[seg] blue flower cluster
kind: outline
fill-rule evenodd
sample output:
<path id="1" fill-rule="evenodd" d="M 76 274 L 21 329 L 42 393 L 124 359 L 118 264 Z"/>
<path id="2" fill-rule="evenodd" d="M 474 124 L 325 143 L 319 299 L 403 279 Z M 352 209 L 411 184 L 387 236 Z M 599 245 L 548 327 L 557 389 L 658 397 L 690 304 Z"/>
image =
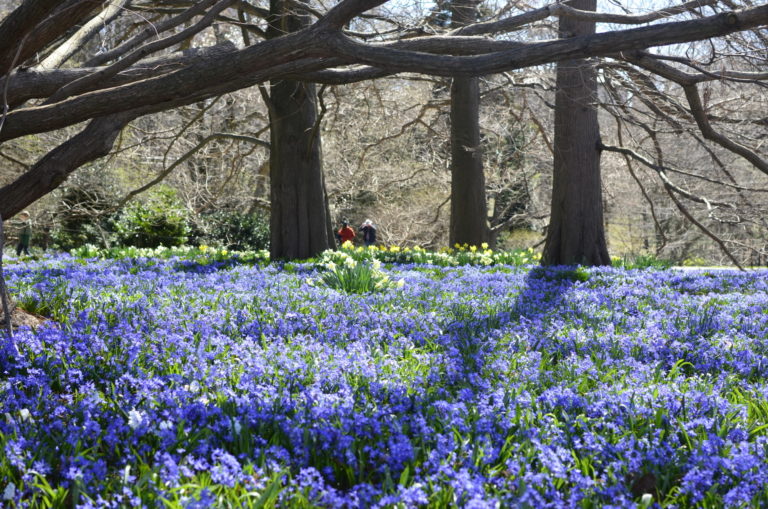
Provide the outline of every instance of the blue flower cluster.
<path id="1" fill-rule="evenodd" d="M 64 255 L 8 268 L 11 287 L 21 306 L 54 318 L 36 330 L 20 329 L 13 344 L 3 338 L 0 367 L 0 495 L 5 506 L 155 507 L 266 506 L 327 507 L 751 507 L 768 503 L 768 279 L 766 271 L 716 273 L 645 270 L 402 265 L 385 269 L 391 280 L 405 280 L 402 288 L 378 293 L 349 294 L 310 282 L 319 274 L 313 266 L 188 265 L 177 259 L 82 260 Z"/>

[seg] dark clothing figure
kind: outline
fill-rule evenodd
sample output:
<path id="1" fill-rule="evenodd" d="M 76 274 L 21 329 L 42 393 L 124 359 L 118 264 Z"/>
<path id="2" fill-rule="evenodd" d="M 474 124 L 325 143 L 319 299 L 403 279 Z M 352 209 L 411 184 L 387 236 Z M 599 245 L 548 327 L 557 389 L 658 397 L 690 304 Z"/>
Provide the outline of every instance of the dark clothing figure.
<path id="1" fill-rule="evenodd" d="M 376 240 L 376 229 L 373 224 L 370 220 L 366 220 L 361 226 L 360 231 L 362 232 L 364 244 L 366 247 L 375 244 Z"/>
<path id="2" fill-rule="evenodd" d="M 19 241 L 16 247 L 16 252 L 17 256 L 21 256 L 22 252 L 29 257 L 29 249 L 32 233 L 31 222 L 29 214 L 22 213 L 20 216 L 19 227 Z"/>

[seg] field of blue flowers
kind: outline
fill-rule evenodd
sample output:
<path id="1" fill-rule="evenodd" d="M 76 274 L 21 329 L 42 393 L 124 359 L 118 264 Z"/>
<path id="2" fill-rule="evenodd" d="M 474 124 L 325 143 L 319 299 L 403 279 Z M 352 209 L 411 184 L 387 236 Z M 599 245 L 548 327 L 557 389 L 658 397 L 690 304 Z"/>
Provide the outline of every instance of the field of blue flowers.
<path id="1" fill-rule="evenodd" d="M 0 503 L 6 507 L 304 507 L 750 507 L 768 503 L 768 272 L 542 268 L 494 263 L 474 265 L 394 264 L 375 269 L 386 276 L 369 293 L 337 289 L 323 276 L 346 263 L 284 264 L 205 263 L 174 256 L 162 258 L 87 259 L 61 255 L 5 266 L 9 283 L 21 306 L 52 319 L 36 330 L 17 330 L 14 344 L 3 337 L 0 371 Z"/>

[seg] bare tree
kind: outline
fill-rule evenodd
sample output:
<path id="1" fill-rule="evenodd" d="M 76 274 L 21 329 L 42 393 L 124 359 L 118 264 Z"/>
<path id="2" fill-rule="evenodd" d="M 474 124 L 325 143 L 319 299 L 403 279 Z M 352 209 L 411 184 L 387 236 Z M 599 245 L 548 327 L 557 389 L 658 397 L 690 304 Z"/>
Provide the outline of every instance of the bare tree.
<path id="1" fill-rule="evenodd" d="M 37 55 L 49 55 L 79 27 L 102 13 L 103 0 L 71 0 L 64 2 L 25 0 L 0 22 L 0 80 L 4 110 L 0 124 L 0 142 L 89 123 L 87 127 L 41 158 L 14 181 L 0 189 L 0 214 L 8 218 L 36 199 L 55 189 L 68 175 L 82 165 L 106 154 L 115 138 L 128 123 L 144 115 L 173 109 L 254 85 L 284 79 L 323 83 L 347 83 L 404 72 L 449 76 L 476 76 L 567 60 L 604 56 L 656 46 L 712 38 L 765 26 L 768 21 L 768 6 L 760 6 L 687 20 L 541 42 L 520 42 L 485 36 L 504 33 L 551 16 L 623 21 L 612 15 L 596 15 L 554 4 L 466 27 L 460 35 L 434 35 L 395 25 L 394 30 L 366 32 L 355 22 L 366 12 L 389 3 L 385 0 L 343 0 L 327 11 L 312 11 L 317 20 L 305 28 L 248 45 L 219 44 L 204 50 L 193 47 L 217 38 L 204 35 L 212 22 L 231 23 L 261 37 L 266 29 L 262 22 L 239 21 L 236 6 L 259 17 L 269 10 L 250 2 L 198 1 L 166 14 L 157 11 L 151 37 L 138 33 L 119 32 L 115 44 L 100 56 L 87 55 L 87 45 L 70 55 L 67 68 L 42 69 L 37 66 Z M 105 23 L 119 29 L 120 17 Z M 190 47 L 187 52 L 168 53 L 175 48 Z"/>

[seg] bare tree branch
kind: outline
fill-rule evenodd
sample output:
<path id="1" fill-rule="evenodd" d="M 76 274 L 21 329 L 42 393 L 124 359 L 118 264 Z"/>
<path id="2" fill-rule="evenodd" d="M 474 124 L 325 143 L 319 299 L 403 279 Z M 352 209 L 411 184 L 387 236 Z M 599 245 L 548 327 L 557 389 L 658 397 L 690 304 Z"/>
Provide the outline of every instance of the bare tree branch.
<path id="1" fill-rule="evenodd" d="M 719 206 L 731 208 L 735 208 L 734 204 L 711 200 L 693 194 L 681 188 L 672 182 L 666 173 L 667 168 L 654 163 L 633 150 L 623 147 L 610 146 L 600 143 L 598 148 L 601 150 L 623 154 L 628 156 L 656 172 L 664 183 L 665 187 L 690 200 L 705 205 L 709 208 L 713 206 Z"/>
<path id="2" fill-rule="evenodd" d="M 60 45 L 40 63 L 38 67 L 42 69 L 47 69 L 58 68 L 65 62 L 101 29 L 121 14 L 124 8 L 132 0 L 119 0 L 110 2 L 106 8 L 100 13 L 83 26 L 64 43 Z"/>
<path id="3" fill-rule="evenodd" d="M 672 189 L 665 187 L 668 194 L 677 207 L 683 215 L 706 235 L 714 240 L 725 254 L 734 264 L 738 268 L 743 271 L 744 269 L 732 253 L 721 239 L 707 228 L 702 223 L 695 219 L 676 197 Z"/>
<path id="4" fill-rule="evenodd" d="M 219 0 L 204 0 L 194 3 L 191 7 L 180 14 L 161 23 L 155 25 L 151 24 L 145 28 L 142 32 L 112 50 L 102 53 L 85 62 L 84 67 L 95 67 L 100 66 L 125 54 L 133 50 L 148 39 L 154 36 L 158 36 L 163 33 L 188 21 L 194 17 L 203 13 L 210 7 L 215 4 Z"/>
<path id="5" fill-rule="evenodd" d="M 138 188 L 129 192 L 126 196 L 119 201 L 114 209 L 120 209 L 133 198 L 142 193 L 150 189 L 161 182 L 180 165 L 199 151 L 203 147 L 212 141 L 220 139 L 229 139 L 247 142 L 269 148 L 271 143 L 251 136 L 227 133 L 214 133 L 206 137 L 176 160 L 157 175 L 154 179 Z"/>
<path id="6" fill-rule="evenodd" d="M 188 38 L 209 26 L 216 14 L 229 6 L 237 0 L 220 0 L 203 18 L 193 25 L 171 36 L 153 42 L 141 47 L 127 55 L 115 63 L 98 71 L 67 84 L 49 98 L 46 104 L 55 103 L 89 88 L 93 84 L 110 78 L 150 54 L 178 43 Z"/>
<path id="7" fill-rule="evenodd" d="M 168 74 L 115 88 L 91 92 L 51 105 L 27 108 L 9 113 L 6 129 L 0 136 L 0 140 L 59 128 L 100 115 L 137 109 L 144 113 L 159 111 L 204 98 L 252 85 L 282 75 L 319 70 L 327 64 L 317 57 L 342 57 L 351 62 L 358 62 L 386 68 L 392 72 L 410 71 L 440 75 L 477 75 L 569 59 L 614 53 L 618 51 L 653 45 L 677 43 L 722 35 L 768 23 L 768 5 L 760 7 L 693 20 L 545 42 L 528 44 L 521 48 L 477 56 L 445 56 L 399 50 L 357 43 L 320 25 L 263 42 L 238 51 L 225 60 L 199 62 L 188 67 Z M 344 2 L 338 5 L 362 5 L 366 2 Z"/>
<path id="8" fill-rule="evenodd" d="M 21 211 L 26 205 L 33 202 L 56 188 L 74 171 L 82 165 L 108 154 L 118 134 L 136 116 L 131 111 L 95 119 L 80 133 L 50 152 L 18 179 L 0 189 L 0 196 L 5 197 L 0 204 L 0 215 L 10 217 Z"/>
<path id="9" fill-rule="evenodd" d="M 683 87 L 687 99 L 696 122 L 704 137 L 741 156 L 750 162 L 759 170 L 768 175 L 768 160 L 763 159 L 759 154 L 745 146 L 736 142 L 716 131 L 711 125 L 702 104 L 696 85 L 685 85 Z"/>

